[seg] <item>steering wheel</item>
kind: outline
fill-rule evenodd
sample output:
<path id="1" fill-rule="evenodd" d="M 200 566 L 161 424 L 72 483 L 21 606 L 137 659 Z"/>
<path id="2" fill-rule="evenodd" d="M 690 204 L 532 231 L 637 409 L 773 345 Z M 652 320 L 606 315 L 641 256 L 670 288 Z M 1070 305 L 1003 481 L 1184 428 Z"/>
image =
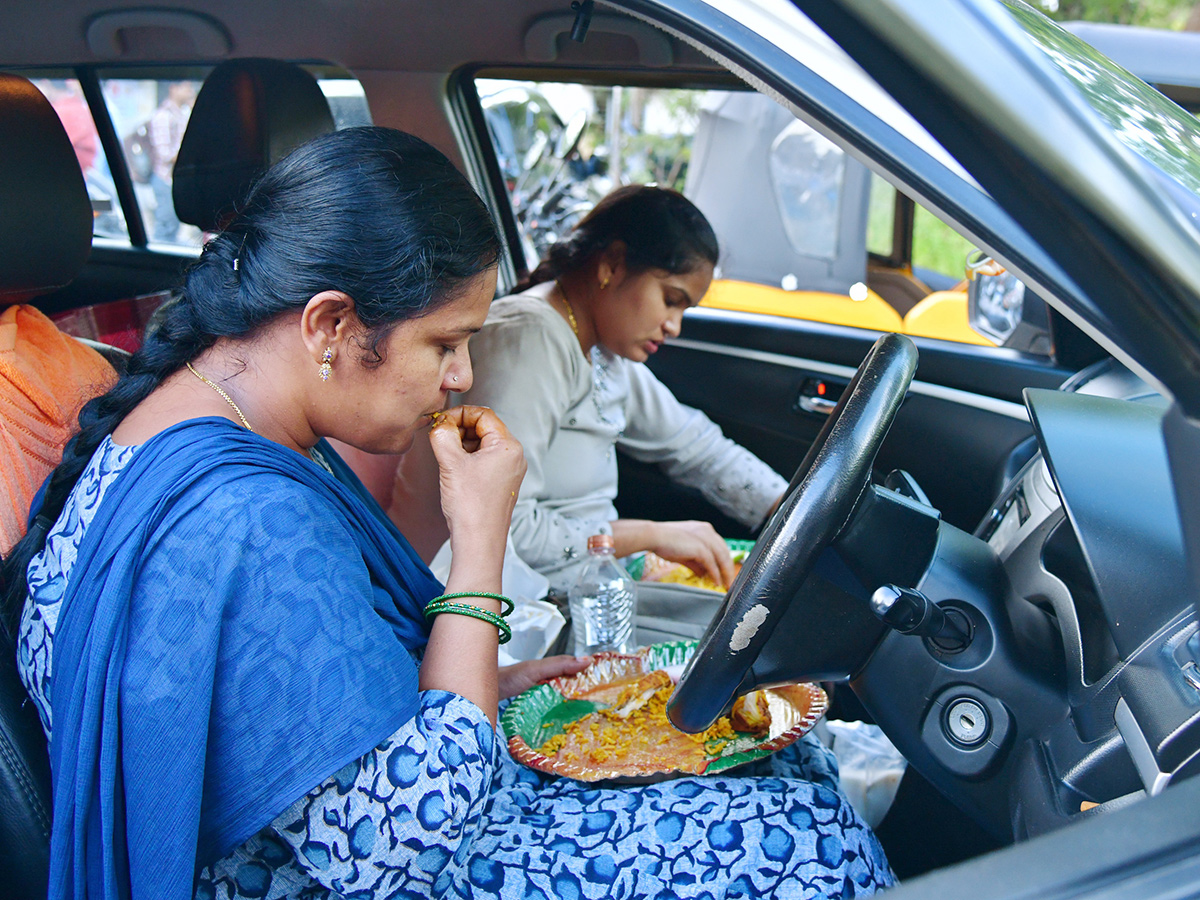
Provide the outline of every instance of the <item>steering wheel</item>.
<path id="1" fill-rule="evenodd" d="M 710 623 L 668 703 L 668 717 L 682 731 L 696 733 L 708 728 L 726 709 L 824 549 L 834 541 L 851 518 L 870 480 L 874 460 L 910 385 L 917 363 L 917 349 L 909 338 L 891 332 L 879 338 L 868 353 L 796 471 L 784 499 L 741 569 L 718 616 Z"/>

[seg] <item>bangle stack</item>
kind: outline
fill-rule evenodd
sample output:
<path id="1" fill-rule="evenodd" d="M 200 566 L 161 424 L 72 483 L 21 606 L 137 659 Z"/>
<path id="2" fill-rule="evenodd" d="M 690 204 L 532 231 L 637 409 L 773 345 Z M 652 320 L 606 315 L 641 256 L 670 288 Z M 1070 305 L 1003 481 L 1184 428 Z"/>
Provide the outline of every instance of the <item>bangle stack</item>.
<path id="1" fill-rule="evenodd" d="M 499 634 L 499 643 L 504 644 L 512 638 L 511 628 L 504 619 L 514 610 L 514 604 L 510 599 L 500 594 L 484 592 L 461 592 L 444 594 L 434 598 L 425 606 L 424 615 L 428 620 L 442 613 L 463 615 L 487 622 L 497 627 Z M 470 604 L 453 602 L 464 598 L 484 598 L 496 600 L 501 603 L 501 613 L 497 614 Z"/>

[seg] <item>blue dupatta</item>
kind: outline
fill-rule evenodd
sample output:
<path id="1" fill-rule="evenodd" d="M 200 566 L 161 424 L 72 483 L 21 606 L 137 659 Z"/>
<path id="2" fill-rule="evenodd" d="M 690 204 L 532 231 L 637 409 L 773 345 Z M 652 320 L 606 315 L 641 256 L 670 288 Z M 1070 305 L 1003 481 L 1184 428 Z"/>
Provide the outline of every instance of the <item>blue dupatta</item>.
<path id="1" fill-rule="evenodd" d="M 50 898 L 190 898 L 198 869 L 228 854 L 328 776 L 371 749 L 412 717 L 417 707 L 417 670 L 407 650 L 423 647 L 428 635 L 421 608 L 443 588 L 333 450 L 323 447 L 336 479 L 303 456 L 221 419 L 183 422 L 143 444 L 108 489 L 78 548 L 56 628 L 51 689 L 54 795 Z"/>

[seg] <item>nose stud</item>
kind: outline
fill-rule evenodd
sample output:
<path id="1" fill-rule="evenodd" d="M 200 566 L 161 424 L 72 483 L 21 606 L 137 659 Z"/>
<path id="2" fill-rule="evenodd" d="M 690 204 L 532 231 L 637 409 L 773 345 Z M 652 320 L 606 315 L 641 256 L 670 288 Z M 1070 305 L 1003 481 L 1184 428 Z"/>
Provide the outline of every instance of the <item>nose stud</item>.
<path id="1" fill-rule="evenodd" d="M 457 384 L 459 381 L 459 377 L 456 375 L 452 375 L 451 378 L 451 382 Z"/>

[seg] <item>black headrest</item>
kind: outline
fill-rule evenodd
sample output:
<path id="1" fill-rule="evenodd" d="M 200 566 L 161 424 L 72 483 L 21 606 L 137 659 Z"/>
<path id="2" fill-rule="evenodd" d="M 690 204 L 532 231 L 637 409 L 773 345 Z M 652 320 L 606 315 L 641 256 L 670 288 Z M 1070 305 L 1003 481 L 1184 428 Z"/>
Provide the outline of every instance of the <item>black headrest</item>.
<path id="1" fill-rule="evenodd" d="M 90 253 L 93 223 L 91 205 L 79 163 L 66 132 L 49 100 L 26 78 L 0 73 L 0 304 L 24 301 L 68 284 L 82 268 Z"/>
<path id="2" fill-rule="evenodd" d="M 207 231 L 218 231 L 247 194 L 254 180 L 276 161 L 307 140 L 335 129 L 328 102 L 312 76 L 293 64 L 268 59 L 234 59 L 221 64 L 210 73 L 197 96 L 178 153 L 173 175 L 173 196 L 178 219 Z"/>

